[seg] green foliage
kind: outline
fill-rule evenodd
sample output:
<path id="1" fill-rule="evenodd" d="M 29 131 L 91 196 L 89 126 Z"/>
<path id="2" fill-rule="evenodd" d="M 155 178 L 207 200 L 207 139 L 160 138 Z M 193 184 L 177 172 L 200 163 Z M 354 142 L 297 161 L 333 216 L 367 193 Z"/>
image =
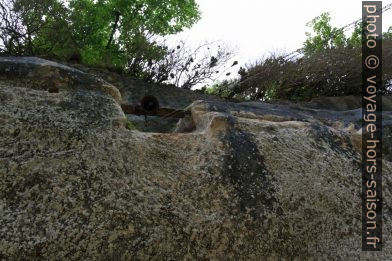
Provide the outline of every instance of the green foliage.
<path id="1" fill-rule="evenodd" d="M 361 47 L 362 23 L 358 23 L 355 27 L 353 32 L 351 36 L 347 37 L 341 29 L 334 27 L 330 24 L 331 20 L 329 13 L 326 12 L 315 18 L 309 23 L 307 25 L 313 29 L 313 33 L 307 32 L 305 34 L 307 38 L 305 42 L 302 50 L 305 55 L 311 55 L 319 53 L 325 50 L 336 48 L 348 47 L 353 48 Z"/>
<path id="2" fill-rule="evenodd" d="M 136 126 L 130 121 L 128 120 L 126 124 L 126 129 L 131 130 L 136 130 Z"/>
<path id="3" fill-rule="evenodd" d="M 142 79 L 159 83 L 171 83 L 177 86 L 189 89 L 195 85 L 214 79 L 224 71 L 223 65 L 231 58 L 232 53 L 219 45 L 217 49 L 209 43 L 201 45 L 194 50 L 188 49 L 182 41 L 174 50 L 168 47 L 164 41 L 157 41 L 163 36 L 179 32 L 195 23 L 201 17 L 195 0 L 73 0 L 8 0 L 6 4 L 0 4 L 0 22 L 2 30 L 0 34 L 0 52 L 4 54 L 19 55 L 35 55 L 80 62 L 90 65 L 111 69 L 120 70 Z M 216 52 L 211 51 L 207 52 L 212 46 Z"/>
<path id="4" fill-rule="evenodd" d="M 346 40 L 345 36 L 343 32 L 337 28 L 330 26 L 330 15 L 326 12 L 315 18 L 309 23 L 307 25 L 313 29 L 315 35 L 308 32 L 306 34 L 307 38 L 304 44 L 304 50 L 303 48 L 305 54 L 310 54 L 319 52 L 323 50 L 328 49 L 335 47 L 340 47 L 344 46 Z"/>
<path id="5" fill-rule="evenodd" d="M 205 92 L 208 94 L 215 95 L 222 97 L 226 97 L 228 96 L 230 92 L 229 91 L 233 82 L 228 80 L 224 80 L 224 81 L 219 82 L 211 86 L 206 88 Z"/>
<path id="6" fill-rule="evenodd" d="M 70 0 L 70 8 L 71 32 L 77 44 L 81 51 L 84 62 L 91 64 L 96 64 L 101 62 L 116 66 L 125 66 L 129 57 L 136 59 L 143 55 L 147 59 L 157 58 L 161 52 L 157 46 L 148 41 L 148 35 L 165 35 L 175 33 L 180 31 L 184 28 L 189 27 L 199 19 L 198 7 L 194 0 L 180 1 L 173 0 L 169 1 L 143 0 L 136 1 L 122 0 L 99 0 L 95 1 L 91 0 Z"/>
<path id="7" fill-rule="evenodd" d="M 241 77 L 237 83 L 226 89 L 230 92 L 229 97 L 256 100 L 284 99 L 296 101 L 309 100 L 316 97 L 323 96 L 361 95 L 361 61 L 362 23 L 358 23 L 350 37 L 346 36 L 343 31 L 330 25 L 330 17 L 328 13 L 323 13 L 308 24 L 313 29 L 313 33 L 306 33 L 307 38 L 302 49 L 303 57 L 296 60 L 288 60 L 283 56 L 273 55 L 238 71 Z M 389 87 L 392 77 L 392 26 L 387 32 L 383 33 L 383 78 L 384 82 L 382 93 L 387 94 L 392 93 Z"/>
<path id="8" fill-rule="evenodd" d="M 76 53 L 80 54 L 84 63 L 112 67 L 123 67 L 127 65 L 128 60 L 140 56 L 140 52 L 144 52 L 141 56 L 156 56 L 159 48 L 148 40 L 148 35 L 165 35 L 179 32 L 195 23 L 201 17 L 195 0 L 169 0 L 165 1 L 149 0 L 68 0 L 66 5 L 63 0 L 10 0 L 5 4 L 0 5 L 1 24 L 5 29 L 0 37 L 3 48 L 2 52 L 17 55 L 48 55 L 66 58 Z M 138 53 L 134 53 L 136 48 Z"/>
<path id="9" fill-rule="evenodd" d="M 383 33 L 383 39 L 386 40 L 392 40 L 392 26 L 390 26 L 387 32 Z"/>
<path id="10" fill-rule="evenodd" d="M 296 101 L 308 101 L 315 97 L 326 96 L 361 95 L 362 91 L 361 64 L 361 48 L 345 46 L 345 47 L 328 49 L 316 54 L 305 56 L 296 60 L 288 60 L 280 56 L 271 56 L 258 62 L 241 71 L 241 77 L 239 81 L 228 88 L 230 92 L 229 97 L 240 99 L 263 100 L 280 99 Z M 391 94 L 391 90 L 389 87 L 392 77 L 392 40 L 383 39 L 383 76 L 384 84 L 381 92 L 386 95 Z"/>
<path id="11" fill-rule="evenodd" d="M 350 38 L 347 39 L 347 47 L 359 48 L 361 47 L 362 39 L 362 23 L 357 23 L 355 27 L 353 32 Z"/>
<path id="12" fill-rule="evenodd" d="M 358 23 L 350 37 L 346 36 L 342 30 L 334 27 L 330 23 L 331 19 L 328 13 L 323 13 L 314 19 L 307 25 L 313 29 L 313 33 L 306 32 L 307 38 L 302 49 L 303 57 L 296 60 L 288 60 L 283 56 L 273 55 L 238 71 L 241 77 L 237 83 L 226 89 L 230 91 L 229 97 L 256 100 L 284 99 L 296 101 L 310 100 L 315 97 L 322 96 L 361 95 L 361 61 L 362 23 Z M 392 27 L 383 36 L 383 59 L 384 87 L 382 92 L 387 95 L 392 91 L 388 88 L 392 75 L 392 68 L 390 61 L 392 57 Z"/>
<path id="13" fill-rule="evenodd" d="M 63 4 L 57 0 L 10 0 L 0 2 L 0 49 L 1 53 L 16 55 L 33 55 L 38 52 L 45 53 L 50 52 L 52 53 L 61 48 L 68 42 L 66 31 L 67 25 L 63 18 L 66 16 L 67 11 Z M 55 38 L 56 45 L 53 43 Z"/>

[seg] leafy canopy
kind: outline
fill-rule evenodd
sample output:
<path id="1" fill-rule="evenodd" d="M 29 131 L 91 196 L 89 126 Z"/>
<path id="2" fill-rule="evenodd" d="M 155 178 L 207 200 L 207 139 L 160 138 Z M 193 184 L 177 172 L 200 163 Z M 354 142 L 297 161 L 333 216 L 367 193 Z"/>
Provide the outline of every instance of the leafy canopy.
<path id="1" fill-rule="evenodd" d="M 289 55 L 283 55 L 273 54 L 255 63 L 239 70 L 240 79 L 233 83 L 223 82 L 214 86 L 206 91 L 223 95 L 224 97 L 255 100 L 282 99 L 297 101 L 307 101 L 315 97 L 326 96 L 361 95 L 361 54 L 362 32 L 363 23 L 357 23 L 351 35 L 346 35 L 343 30 L 332 26 L 329 13 L 323 13 L 307 24 L 313 31 L 306 33 L 306 39 L 301 50 L 303 56 L 296 59 Z M 391 94 L 392 68 L 390 61 L 392 56 L 392 26 L 388 31 L 383 33 L 383 83 L 382 94 Z"/>
<path id="2" fill-rule="evenodd" d="M 307 24 L 308 27 L 312 28 L 313 33 L 307 32 L 305 34 L 307 38 L 303 45 L 302 51 L 305 55 L 310 56 L 308 55 L 318 54 L 322 51 L 328 50 L 336 48 L 360 48 L 362 41 L 362 27 L 367 25 L 360 22 L 356 24 L 352 33 L 350 37 L 348 37 L 344 34 L 343 30 L 332 26 L 330 16 L 328 12 L 324 12 L 319 16 L 315 17 L 312 21 Z M 392 40 L 392 26 L 387 30 L 389 31 L 383 33 L 383 40 Z"/>
<path id="3" fill-rule="evenodd" d="M 144 42 L 145 45 L 150 46 L 146 38 L 148 34 L 159 35 L 165 35 L 179 32 L 185 28 L 190 26 L 198 20 L 200 16 L 197 5 L 194 0 L 135 0 L 131 1 L 127 0 L 69 0 L 70 13 L 69 18 L 71 22 L 71 32 L 87 63 L 95 63 L 108 57 L 113 56 L 120 60 L 124 57 L 120 53 L 130 49 L 139 42 Z"/>
<path id="4" fill-rule="evenodd" d="M 309 55 L 321 52 L 322 51 L 331 49 L 335 48 L 350 47 L 359 47 L 361 44 L 361 24 L 357 24 L 350 38 L 346 36 L 341 28 L 334 27 L 330 24 L 331 20 L 330 16 L 328 12 L 324 12 L 319 16 L 315 17 L 312 21 L 307 24 L 307 26 L 312 28 L 313 33 L 307 32 L 305 34 L 307 38 L 305 42 L 302 50 L 305 55 Z"/>
<path id="5" fill-rule="evenodd" d="M 162 36 L 179 32 L 195 23 L 201 17 L 195 0 L 64 0 L 10 0 L 5 4 L 0 6 L 1 15 L 7 28 L 2 38 L 6 51 L 19 49 L 22 54 L 38 55 L 43 54 L 49 54 L 61 57 L 65 57 L 74 53 L 79 53 L 84 63 L 93 64 L 101 63 L 120 67 L 126 64 L 127 56 L 134 46 L 141 42 L 149 50 L 154 48 L 154 43 L 148 42 L 148 37 L 152 35 Z"/>

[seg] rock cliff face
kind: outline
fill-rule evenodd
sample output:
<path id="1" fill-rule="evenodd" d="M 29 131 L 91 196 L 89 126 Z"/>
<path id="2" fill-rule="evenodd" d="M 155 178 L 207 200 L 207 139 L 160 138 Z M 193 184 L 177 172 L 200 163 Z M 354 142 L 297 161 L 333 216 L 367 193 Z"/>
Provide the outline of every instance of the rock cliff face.
<path id="1" fill-rule="evenodd" d="M 233 103 L 222 101 L 195 101 L 188 108 L 191 112 L 191 118 L 180 120 L 174 133 L 149 133 L 125 129 L 126 117 L 120 108 L 121 95 L 114 86 L 76 69 L 35 58 L 0 58 L 0 258 L 7 260 L 359 260 L 392 260 L 391 186 L 392 182 L 390 148 L 385 149 L 384 166 L 384 252 L 372 254 L 361 252 L 361 202 L 360 139 L 359 128 L 360 110 L 340 111 L 317 110 L 298 106 L 261 103 Z M 384 112 L 385 144 L 390 143 L 391 112 Z"/>

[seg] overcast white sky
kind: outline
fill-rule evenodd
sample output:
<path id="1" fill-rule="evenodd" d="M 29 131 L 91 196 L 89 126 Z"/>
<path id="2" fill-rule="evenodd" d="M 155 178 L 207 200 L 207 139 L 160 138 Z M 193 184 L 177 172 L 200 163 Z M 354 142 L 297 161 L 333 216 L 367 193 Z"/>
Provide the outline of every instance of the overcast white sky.
<path id="1" fill-rule="evenodd" d="M 175 38 L 187 39 L 187 42 L 196 45 L 205 41 L 221 40 L 231 46 L 238 48 L 238 58 L 241 64 L 255 60 L 260 57 L 271 52 L 279 52 L 284 51 L 291 52 L 301 47 L 305 39 L 305 32 L 310 30 L 305 24 L 323 12 L 329 12 L 331 16 L 331 22 L 333 26 L 340 27 L 344 26 L 360 18 L 362 14 L 361 3 L 363 2 L 359 0 L 294 0 L 275 0 L 271 1 L 253 0 L 196 0 L 200 7 L 202 14 L 201 20 L 190 29 L 185 31 Z M 383 14 L 383 28 L 385 32 L 392 23 L 392 9 Z M 382 2 L 384 6 L 392 2 L 392 0 Z"/>

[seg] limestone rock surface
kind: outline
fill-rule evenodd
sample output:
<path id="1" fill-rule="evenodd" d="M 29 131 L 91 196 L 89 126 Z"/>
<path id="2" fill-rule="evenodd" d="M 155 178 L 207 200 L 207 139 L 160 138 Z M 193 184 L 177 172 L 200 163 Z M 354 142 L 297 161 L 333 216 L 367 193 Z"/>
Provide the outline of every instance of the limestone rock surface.
<path id="1" fill-rule="evenodd" d="M 296 106 L 261 103 L 237 103 L 221 101 L 194 101 L 188 108 L 192 116 L 179 122 L 175 133 L 148 133 L 126 129 L 126 117 L 120 107 L 120 92 L 111 84 L 75 69 L 37 58 L 0 58 L 0 258 L 6 260 L 392 260 L 391 187 L 392 183 L 390 149 L 385 150 L 384 167 L 384 251 L 377 253 L 361 252 L 361 180 L 358 126 L 359 110 L 332 111 Z M 385 111 L 385 130 L 391 127 L 391 111 Z M 390 144 L 390 132 L 386 131 L 385 144 Z M 50 85 L 57 85 L 58 92 L 49 92 Z"/>

